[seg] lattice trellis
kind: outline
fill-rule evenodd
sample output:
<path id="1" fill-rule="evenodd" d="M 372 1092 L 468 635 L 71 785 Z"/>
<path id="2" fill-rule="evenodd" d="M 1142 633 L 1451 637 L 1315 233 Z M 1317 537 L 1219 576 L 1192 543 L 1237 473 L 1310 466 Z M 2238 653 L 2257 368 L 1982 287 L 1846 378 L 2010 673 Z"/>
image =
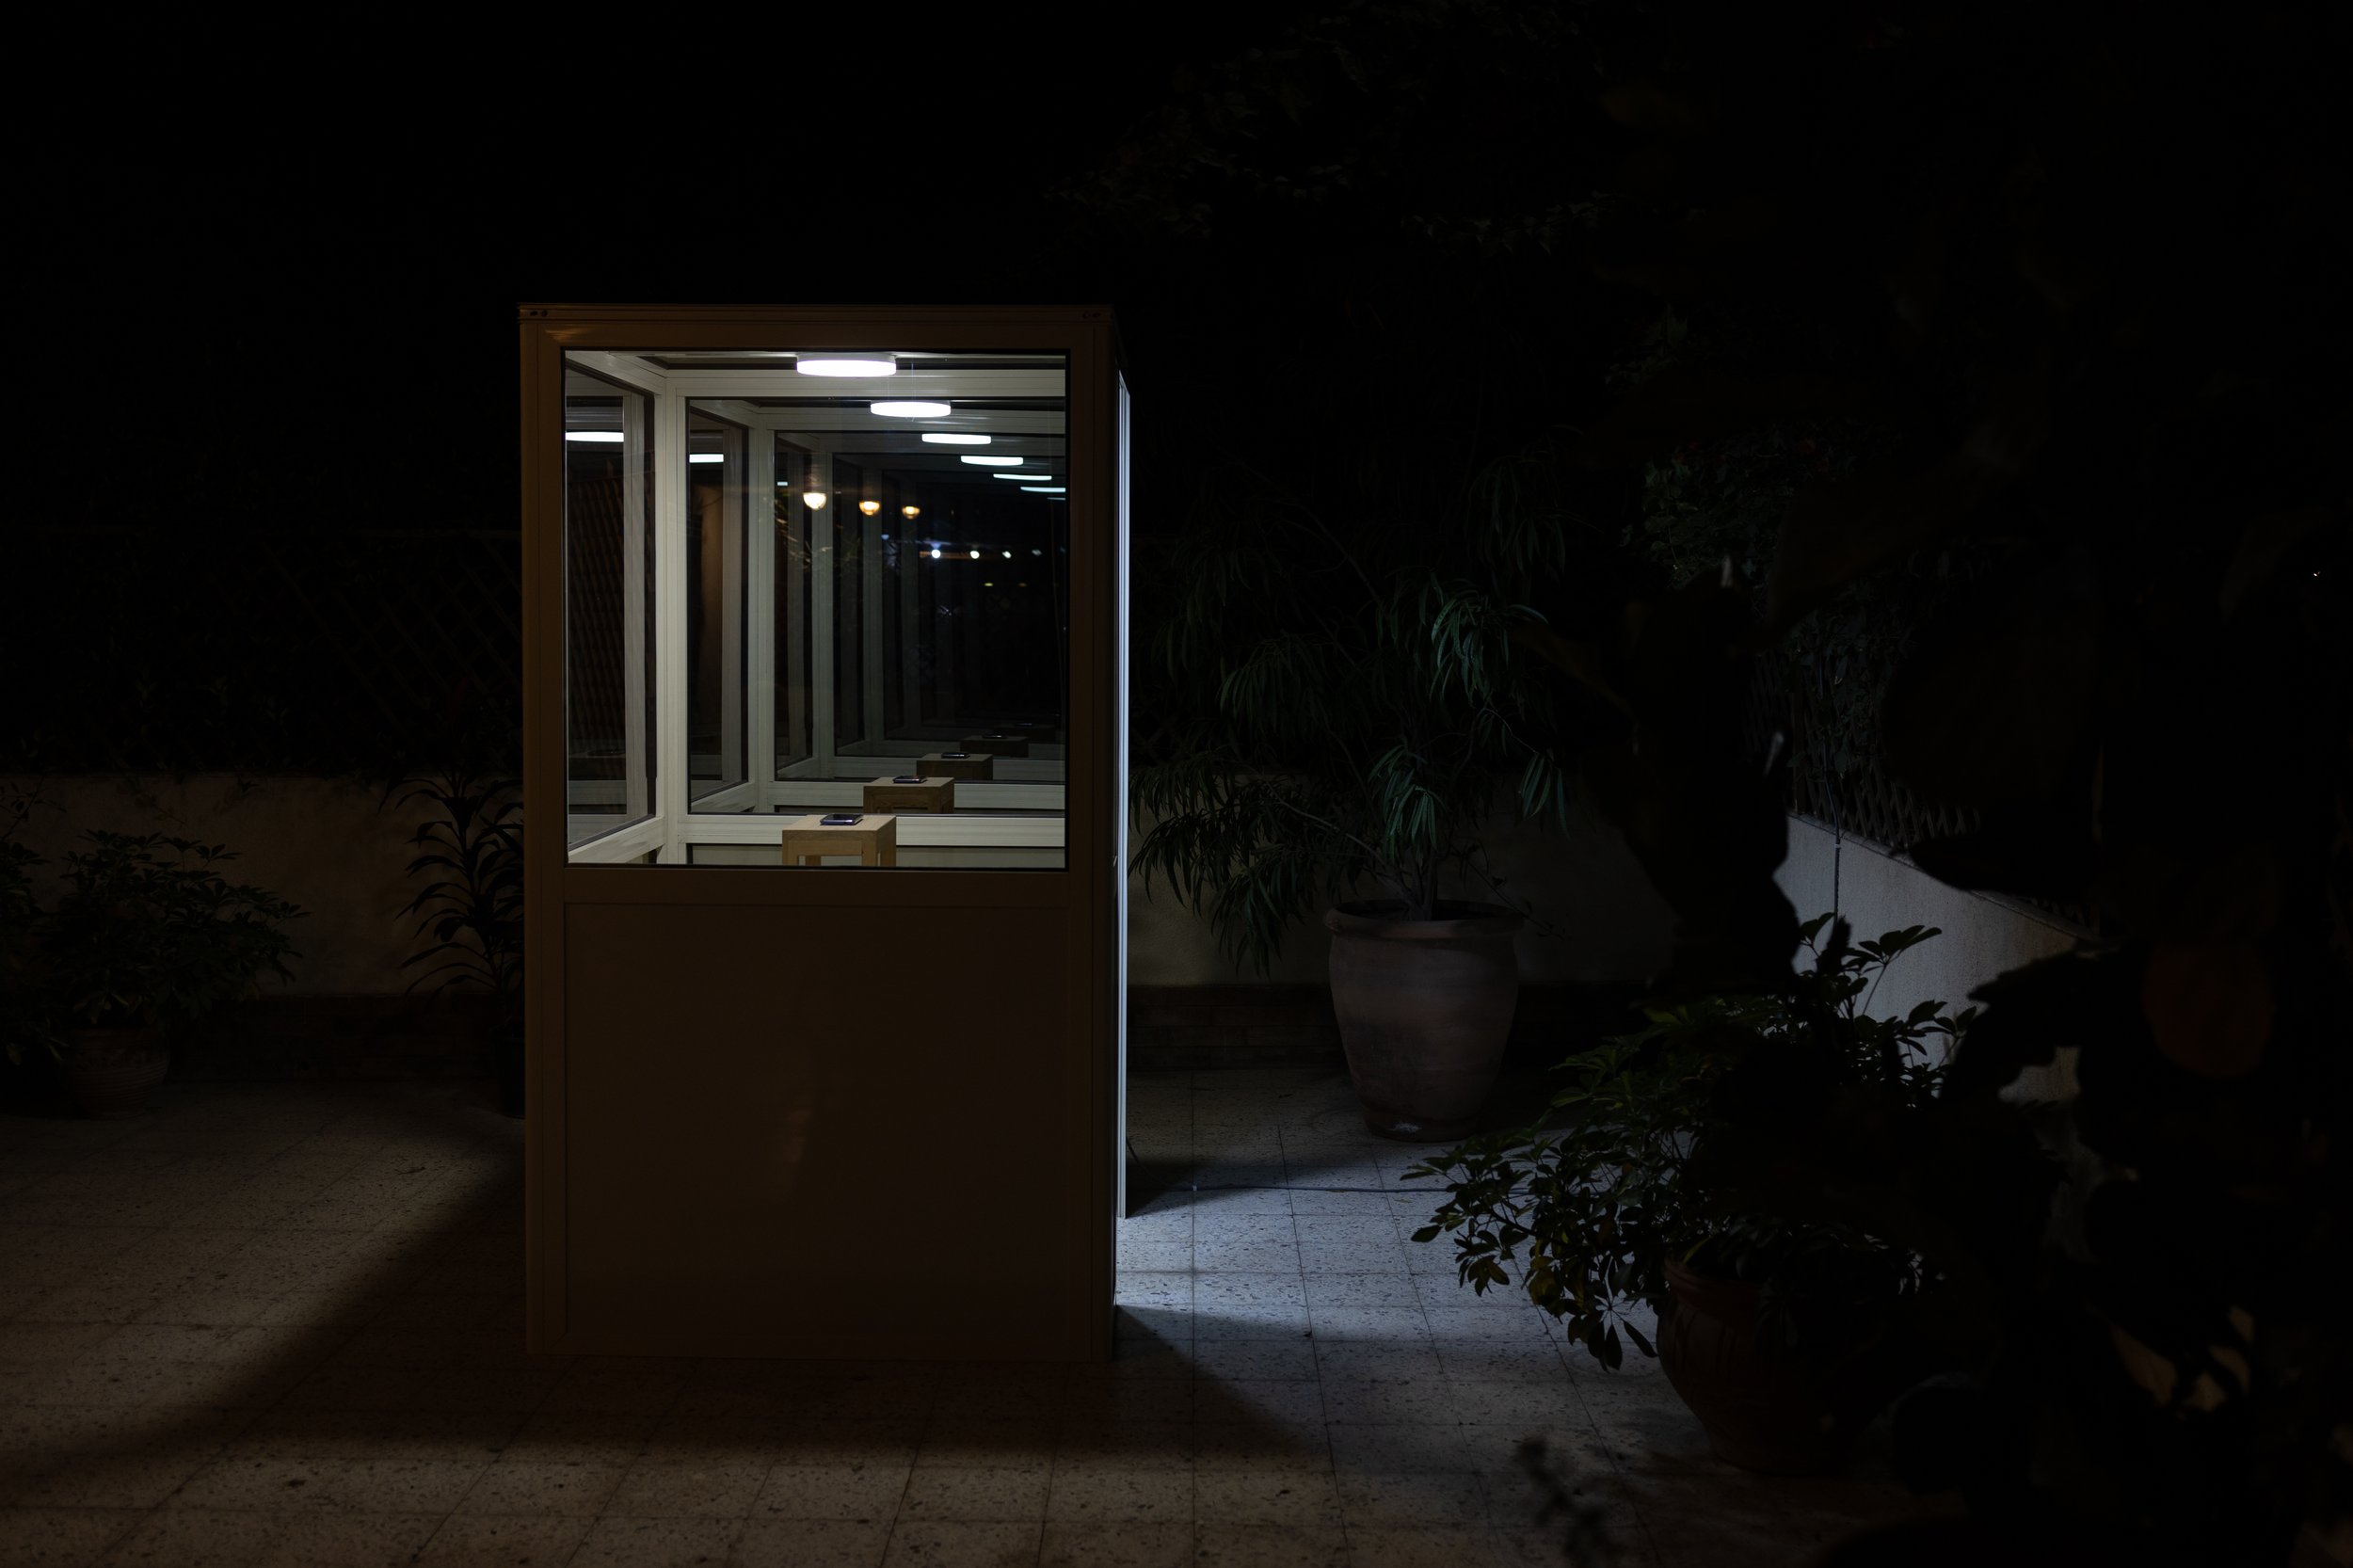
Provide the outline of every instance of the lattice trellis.
<path id="1" fill-rule="evenodd" d="M 4 630 L 19 679 L 13 724 L 0 738 L 7 764 L 50 772 L 220 769 L 381 774 L 443 762 L 458 748 L 511 748 L 520 725 L 520 536 L 512 530 L 355 530 L 328 524 L 314 531 L 151 527 L 29 529 L 19 537 L 24 582 L 43 588 L 19 597 Z"/>
<path id="2" fill-rule="evenodd" d="M 1841 776 L 1827 764 L 1832 700 L 1781 652 L 1759 659 L 1743 711 L 1746 744 L 1762 763 L 1778 733 L 1789 754 L 1786 806 L 1790 811 L 1826 824 L 1844 835 L 1900 855 L 1917 841 L 1972 832 L 1981 824 L 1978 812 L 1921 801 L 1906 785 L 1884 775 L 1874 756 Z M 2086 931 L 2097 930 L 2096 913 L 2084 907 L 2029 896 L 2019 901 Z"/>
<path id="3" fill-rule="evenodd" d="M 1830 693 L 1808 681 L 1785 655 L 1775 651 L 1759 661 L 1745 709 L 1746 737 L 1753 754 L 1762 758 L 1778 731 L 1789 754 L 1787 807 L 1790 810 L 1829 824 L 1847 835 L 1901 853 L 1916 840 L 1968 832 L 1979 824 L 1976 812 L 1921 801 L 1905 784 L 1885 776 L 1873 757 L 1841 776 L 1828 763 L 1832 712 Z"/>

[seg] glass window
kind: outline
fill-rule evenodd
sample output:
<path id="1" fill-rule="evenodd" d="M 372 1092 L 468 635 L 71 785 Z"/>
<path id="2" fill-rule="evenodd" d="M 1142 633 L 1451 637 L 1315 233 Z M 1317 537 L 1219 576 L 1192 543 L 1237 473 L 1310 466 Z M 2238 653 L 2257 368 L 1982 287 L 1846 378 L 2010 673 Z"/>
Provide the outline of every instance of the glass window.
<path id="1" fill-rule="evenodd" d="M 642 716 L 649 694 L 656 726 L 598 765 L 625 776 L 632 754 L 648 780 L 639 797 L 616 788 L 613 825 L 653 818 L 665 864 L 783 864 L 786 829 L 807 817 L 892 818 L 892 855 L 861 844 L 866 863 L 986 869 L 1063 868 L 1068 609 L 1066 363 L 1061 354 L 880 353 L 891 373 L 811 374 L 816 355 L 744 351 L 605 356 L 654 394 L 597 383 L 606 405 L 637 404 L 632 493 L 643 538 L 667 537 L 678 581 L 662 580 L 644 646 L 668 649 L 675 713 L 648 673 L 605 703 Z M 580 653 L 624 636 L 582 603 L 573 635 Z M 680 778 L 668 793 L 655 783 L 652 757 L 665 745 Z M 575 667 L 574 686 L 614 687 L 614 677 Z M 646 452 L 645 434 L 659 430 L 682 450 Z M 648 481 L 678 500 L 648 513 Z M 846 852 L 803 865 L 852 864 Z M 636 650 L 605 663 L 639 668 Z"/>
<path id="2" fill-rule="evenodd" d="M 568 842 L 575 846 L 648 818 L 653 812 L 656 770 L 651 705 L 652 481 L 650 455 L 651 401 L 646 394 L 569 366 L 566 376 L 564 525 Z"/>

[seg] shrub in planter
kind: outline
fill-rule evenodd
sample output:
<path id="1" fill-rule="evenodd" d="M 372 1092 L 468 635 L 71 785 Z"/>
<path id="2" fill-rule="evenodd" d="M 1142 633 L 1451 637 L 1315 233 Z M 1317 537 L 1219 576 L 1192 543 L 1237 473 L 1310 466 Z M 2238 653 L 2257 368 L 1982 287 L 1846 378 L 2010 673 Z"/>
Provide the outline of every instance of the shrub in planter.
<path id="1" fill-rule="evenodd" d="M 429 878 L 401 913 L 417 918 L 415 936 L 432 941 L 404 962 L 404 968 L 426 965 L 408 988 L 486 995 L 492 1000 L 492 1049 L 504 1111 L 520 1116 L 523 1109 L 523 868 L 520 782 L 510 777 L 480 775 L 461 766 L 399 780 L 386 795 L 385 807 L 423 805 L 431 811 L 411 835 L 410 843 L 422 851 L 406 868 L 409 876 Z"/>
<path id="2" fill-rule="evenodd" d="M 284 961 L 296 952 L 282 926 L 303 911 L 260 887 L 231 884 L 217 868 L 235 855 L 224 847 L 161 834 L 127 835 L 94 829 L 83 834 L 84 846 L 63 856 L 64 889 L 54 908 L 35 916 L 27 947 L 36 1006 L 23 1032 L 60 1050 L 69 1088 L 90 1115 L 136 1114 L 168 1069 L 167 1035 L 226 1002 L 253 994 L 264 975 L 290 976 Z"/>
<path id="3" fill-rule="evenodd" d="M 1882 1107 L 1891 1118 L 1933 1099 L 1949 1045 L 1974 1016 L 1925 1001 L 1900 1017 L 1876 1018 L 1865 1011 L 1873 986 L 1897 955 L 1937 934 L 1916 926 L 1849 945 L 1846 925 L 1823 915 L 1801 928 L 1816 963 L 1771 995 L 1716 996 L 1652 1012 L 1649 1027 L 1570 1057 L 1561 1066 L 1570 1079 L 1544 1125 L 1468 1142 L 1408 1174 L 1445 1179 L 1449 1194 L 1417 1241 L 1454 1239 L 1462 1282 L 1475 1289 L 1523 1288 L 1607 1367 L 1622 1365 L 1625 1342 L 1661 1359 L 1671 1380 L 1703 1423 L 1719 1456 L 1748 1468 L 1791 1472 L 1834 1468 L 1859 1429 L 1899 1387 L 1898 1308 L 1925 1281 L 1924 1264 L 1912 1247 L 1832 1216 L 1755 1203 L 1772 1175 L 1746 1163 L 1778 1142 L 1747 1135 L 1761 1123 L 1787 1130 L 1829 1108 Z M 1657 1313 L 1656 1344 L 1627 1314 L 1638 1303 Z"/>

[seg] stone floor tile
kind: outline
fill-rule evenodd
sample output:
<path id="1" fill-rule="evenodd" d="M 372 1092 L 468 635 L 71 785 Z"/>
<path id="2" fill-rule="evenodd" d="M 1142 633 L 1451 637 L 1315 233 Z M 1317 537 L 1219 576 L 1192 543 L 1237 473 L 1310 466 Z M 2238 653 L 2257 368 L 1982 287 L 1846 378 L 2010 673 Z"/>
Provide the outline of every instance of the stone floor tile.
<path id="1" fill-rule="evenodd" d="M 1269 1472 L 1210 1468 L 1195 1473 L 1193 1505 L 1195 1519 L 1205 1523 L 1268 1525 L 1323 1529 L 1337 1528 L 1340 1522 L 1339 1501 L 1333 1476 L 1327 1469 L 1302 1468 Z"/>
<path id="2" fill-rule="evenodd" d="M 562 1564 L 571 1556 L 595 1523 L 590 1517 L 564 1515 L 460 1514 L 444 1519 L 415 1560 L 416 1568 L 516 1568 L 520 1565 Z"/>
<path id="3" fill-rule="evenodd" d="M 595 1517 L 619 1486 L 627 1467 L 616 1464 L 502 1462 L 489 1464 L 456 1506 L 456 1513 Z"/>
<path id="4" fill-rule="evenodd" d="M 343 1513 L 444 1514 L 453 1510 L 488 1465 L 488 1461 L 399 1460 L 288 1460 L 225 1457 L 194 1473 L 168 1500 L 168 1507 L 225 1511 L 323 1511 Z"/>
<path id="5" fill-rule="evenodd" d="M 698 1517 L 637 1517 L 608 1515 L 595 1521 L 569 1560 L 568 1568 L 709 1568 L 726 1562 L 744 1526 L 736 1519 Z"/>
<path id="6" fill-rule="evenodd" d="M 1057 1467 L 1050 1477 L 1047 1512 L 1048 1523 L 1135 1521 L 1189 1525 L 1193 1516 L 1193 1477 L 1189 1469 L 1071 1469 Z"/>
<path id="7" fill-rule="evenodd" d="M 147 1516 L 136 1509 L 28 1508 L 0 1506 L 0 1564 L 8 1568 L 83 1568 L 125 1536 Z"/>
<path id="8" fill-rule="evenodd" d="M 731 1459 L 708 1462 L 678 1462 L 648 1458 L 630 1466 L 602 1506 L 606 1517 L 735 1518 L 749 1516 L 770 1465 L 763 1460 Z"/>
<path id="9" fill-rule="evenodd" d="M 1240 1339 L 1212 1338 L 1197 1341 L 1193 1354 L 1196 1384 L 1210 1384 L 1229 1380 L 1273 1380 L 1313 1381 L 1318 1375 L 1317 1352 L 1313 1341 L 1300 1335 L 1275 1338 Z"/>
<path id="10" fill-rule="evenodd" d="M 1347 1568 L 1349 1560 L 1346 1537 L 1339 1528 L 1202 1521 L 1195 1528 L 1195 1562 L 1202 1568 Z"/>
<path id="11" fill-rule="evenodd" d="M 1444 1527 L 1485 1528 L 1491 1525 L 1487 1487 L 1481 1477 L 1470 1472 L 1389 1473 L 1349 1470 L 1337 1473 L 1337 1483 L 1343 1520 L 1353 1538 L 1360 1528 L 1374 1529 Z"/>
<path id="12" fill-rule="evenodd" d="M 1045 1529 L 1037 1560 L 1039 1568 L 1187 1568 L 1194 1557 L 1194 1531 L 1191 1521 L 1160 1523 L 1130 1521 L 1117 1523 L 1049 1521 Z"/>
<path id="13" fill-rule="evenodd" d="M 1352 1519 L 1347 1527 L 1350 1568 L 1470 1568 L 1493 1561 L 1492 1532 L 1482 1524 L 1460 1524 L 1411 1527 L 1377 1527 L 1361 1525 Z"/>
<path id="14" fill-rule="evenodd" d="M 1428 1317 L 1420 1307 L 1395 1306 L 1315 1305 L 1306 1309 L 1313 1331 L 1319 1340 L 1372 1342 L 1384 1344 L 1411 1345 L 1424 1343 L 1433 1337 Z"/>
<path id="15" fill-rule="evenodd" d="M 1043 1536 L 1044 1523 L 943 1521 L 907 1521 L 893 1527 L 883 1560 L 883 1568 L 1034 1568 Z"/>
<path id="16" fill-rule="evenodd" d="M 888 1519 L 818 1521 L 754 1518 L 743 1527 L 727 1560 L 729 1568 L 879 1568 L 892 1531 Z"/>
<path id="17" fill-rule="evenodd" d="M 897 1509 L 902 1520 L 947 1520 L 994 1522 L 1033 1520 L 1045 1517 L 1049 1486 L 1049 1467 L 1045 1463 L 1019 1468 L 984 1468 L 916 1467 Z"/>
<path id="18" fill-rule="evenodd" d="M 1305 1306 L 1306 1303 L 1302 1277 L 1295 1269 L 1262 1272 L 1226 1272 L 1201 1274 L 1193 1281 L 1192 1300 L 1196 1312 L 1212 1312 L 1239 1306 Z"/>
<path id="19" fill-rule="evenodd" d="M 754 1519 L 824 1521 L 877 1521 L 888 1524 L 898 1512 L 913 1471 L 904 1465 L 777 1464 L 769 1471 L 752 1503 Z"/>
<path id="20" fill-rule="evenodd" d="M 1351 1424 L 1335 1422 L 1327 1428 L 1336 1470 L 1375 1473 L 1465 1471 L 1477 1467 L 1458 1426 L 1447 1424 Z"/>
<path id="21" fill-rule="evenodd" d="M 1413 1285 L 1413 1277 L 1399 1271 L 1373 1272 L 1336 1272 L 1317 1271 L 1307 1272 L 1301 1276 L 1304 1300 L 1312 1307 L 1385 1308 L 1399 1310 L 1419 1309 L 1423 1304 Z"/>
<path id="22" fill-rule="evenodd" d="M 1160 1423 L 1124 1422 L 1087 1428 L 1065 1428 L 1060 1435 L 1051 1460 L 1055 1474 L 1065 1470 L 1187 1469 L 1193 1465 L 1198 1429 L 1190 1423 Z"/>
<path id="23" fill-rule="evenodd" d="M 1257 1471 L 1270 1475 L 1300 1471 L 1329 1473 L 1332 1461 L 1328 1431 L 1320 1424 L 1286 1430 L 1257 1423 L 1201 1425 L 1194 1432 L 1196 1471 L 1204 1474 L 1213 1471 Z"/>

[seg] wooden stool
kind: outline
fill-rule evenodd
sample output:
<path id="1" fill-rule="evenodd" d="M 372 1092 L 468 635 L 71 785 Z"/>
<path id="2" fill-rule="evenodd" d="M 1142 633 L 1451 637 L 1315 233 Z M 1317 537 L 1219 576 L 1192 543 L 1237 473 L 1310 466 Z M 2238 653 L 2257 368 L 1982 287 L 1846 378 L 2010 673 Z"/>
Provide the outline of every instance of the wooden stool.
<path id="1" fill-rule="evenodd" d="M 926 754 L 920 759 L 918 772 L 928 776 L 944 776 L 960 780 L 990 780 L 993 776 L 993 755 L 968 752 L 965 757 L 951 757 L 942 753 Z"/>
<path id="2" fill-rule="evenodd" d="M 941 813 L 952 811 L 954 804 L 954 779 L 951 776 L 925 776 L 914 783 L 901 783 L 888 776 L 873 779 L 863 786 L 863 804 L 866 811 Z"/>
<path id="3" fill-rule="evenodd" d="M 816 863 L 824 856 L 856 855 L 861 866 L 896 866 L 895 816 L 866 814 L 861 822 L 851 825 L 824 825 L 822 813 L 794 819 L 783 824 L 781 846 L 783 862 L 790 867 Z"/>
<path id="4" fill-rule="evenodd" d="M 1011 734 L 990 734 L 966 737 L 961 744 L 964 750 L 1013 758 L 1028 758 L 1030 751 L 1030 739 L 1026 736 Z"/>

